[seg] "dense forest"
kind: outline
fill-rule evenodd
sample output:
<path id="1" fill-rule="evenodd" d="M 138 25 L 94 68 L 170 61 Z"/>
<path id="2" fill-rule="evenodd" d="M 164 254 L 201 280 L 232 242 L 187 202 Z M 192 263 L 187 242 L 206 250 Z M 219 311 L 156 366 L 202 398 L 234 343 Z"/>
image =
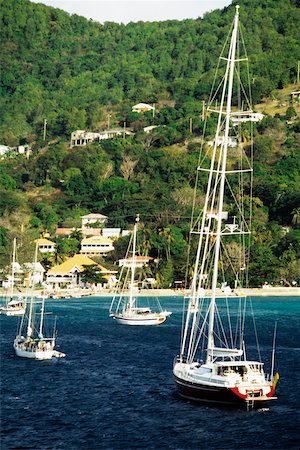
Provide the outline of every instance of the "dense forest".
<path id="1" fill-rule="evenodd" d="M 160 265 L 149 269 L 163 287 L 185 277 L 193 187 L 203 124 L 201 117 L 203 104 L 208 98 L 218 58 L 233 16 L 234 4 L 241 5 L 241 21 L 251 68 L 253 103 L 258 103 L 295 82 L 300 54 L 300 0 L 234 0 L 229 7 L 206 14 L 202 19 L 192 20 L 120 24 L 110 23 L 99 24 L 28 0 L 0 0 L 1 52 L 0 144 L 13 147 L 28 142 L 34 151 L 30 157 L 8 154 L 0 160 L 0 266 L 8 263 L 12 237 L 21 235 L 19 253 L 21 258 L 26 259 L 35 239 L 47 230 L 57 243 L 56 263 L 60 256 L 71 255 L 78 251 L 80 240 L 78 233 L 68 240 L 53 237 L 57 226 L 79 226 L 81 215 L 91 212 L 101 212 L 109 217 L 108 226 L 129 227 L 138 212 L 141 216 L 140 242 L 144 252 L 160 258 Z M 254 213 L 252 244 L 252 286 L 260 285 L 265 281 L 290 285 L 295 281 L 300 284 L 300 121 L 299 110 L 287 101 L 285 112 L 269 115 L 256 125 L 254 132 Z M 111 139 L 83 147 L 69 148 L 70 133 L 77 129 L 96 131 L 104 130 L 109 123 L 113 126 L 128 126 L 134 133 L 129 137 Z M 157 105 L 155 115 L 133 113 L 131 107 L 140 101 Z M 107 262 L 112 262 L 123 255 L 126 240 L 121 239 Z M 148 125 L 159 126 L 150 134 L 143 133 L 143 128 Z M 43 125 L 47 118 L 47 141 L 43 142 Z M 214 124 L 211 118 L 207 123 L 208 133 Z"/>

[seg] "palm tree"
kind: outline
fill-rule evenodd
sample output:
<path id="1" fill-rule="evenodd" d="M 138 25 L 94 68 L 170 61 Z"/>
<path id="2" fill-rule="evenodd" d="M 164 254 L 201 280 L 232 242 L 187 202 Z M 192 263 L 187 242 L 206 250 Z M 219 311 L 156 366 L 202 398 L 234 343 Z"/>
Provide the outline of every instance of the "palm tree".
<path id="1" fill-rule="evenodd" d="M 159 231 L 159 236 L 163 237 L 166 243 L 166 257 L 167 261 L 169 261 L 171 257 L 171 244 L 173 241 L 172 232 L 170 228 L 163 228 L 163 229 Z"/>
<path id="2" fill-rule="evenodd" d="M 300 224 L 300 207 L 296 207 L 298 208 L 294 208 L 292 212 L 292 224 L 297 226 L 298 225 Z"/>

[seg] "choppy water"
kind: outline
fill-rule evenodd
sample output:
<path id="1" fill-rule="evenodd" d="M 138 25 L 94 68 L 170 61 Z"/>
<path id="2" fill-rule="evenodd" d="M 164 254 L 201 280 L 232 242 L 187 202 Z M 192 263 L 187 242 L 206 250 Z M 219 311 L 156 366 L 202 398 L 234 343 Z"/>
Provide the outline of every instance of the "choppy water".
<path id="1" fill-rule="evenodd" d="M 299 413 L 298 409 L 300 385 L 299 358 L 300 298 L 286 297 L 253 299 L 264 360 L 270 358 L 274 321 L 278 320 L 277 366 L 281 376 L 277 402 L 266 408 L 250 411 L 220 407 L 214 407 L 186 402 L 177 397 L 172 377 L 172 364 L 174 356 L 178 353 L 182 298 L 161 298 L 162 306 L 173 311 L 173 315 L 161 327 L 128 327 L 119 325 L 109 318 L 107 310 L 110 302 L 109 298 L 54 300 L 48 304 L 58 317 L 58 332 L 57 349 L 67 353 L 67 358 L 42 362 L 17 358 L 14 354 L 12 345 L 19 318 L 1 316 L 1 386 L 2 394 L 1 409 L 2 449 L 156 449 L 299 449 Z"/>

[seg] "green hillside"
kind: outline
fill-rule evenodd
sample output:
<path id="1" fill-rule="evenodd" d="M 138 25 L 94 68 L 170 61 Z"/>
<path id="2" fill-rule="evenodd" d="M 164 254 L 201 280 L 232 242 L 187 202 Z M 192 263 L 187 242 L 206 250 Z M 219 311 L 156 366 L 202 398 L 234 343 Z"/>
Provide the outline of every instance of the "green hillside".
<path id="1" fill-rule="evenodd" d="M 253 242 L 253 286 L 265 281 L 289 284 L 294 280 L 300 281 L 300 179 L 300 122 L 298 106 L 289 104 L 289 93 L 297 76 L 297 65 L 300 58 L 300 1 L 274 0 L 234 0 L 232 6 L 206 14 L 203 19 L 152 23 L 131 23 L 125 26 L 112 23 L 98 24 L 75 15 L 24 0 L 0 0 L 1 52 L 0 144 L 12 146 L 25 143 L 32 144 L 33 154 L 29 157 L 8 155 L 0 161 L 0 265 L 7 264 L 12 237 L 21 235 L 19 254 L 26 258 L 35 238 L 47 229 L 53 236 L 56 226 L 78 226 L 81 215 L 91 212 L 101 212 L 109 217 L 109 226 L 129 227 L 139 212 L 144 227 L 140 232 L 145 252 L 160 258 L 160 266 L 152 269 L 163 287 L 184 278 L 188 232 L 195 172 L 198 162 L 199 142 L 203 126 L 201 119 L 203 101 L 207 100 L 219 54 L 233 16 L 234 4 L 239 3 L 241 7 L 241 18 L 251 69 L 253 99 L 260 111 L 269 114 L 254 130 L 254 153 L 255 173 L 253 194 L 255 206 Z M 69 148 L 70 133 L 76 129 L 100 131 L 106 128 L 109 120 L 111 126 L 123 126 L 124 122 L 136 133 L 125 139 L 121 137 L 84 147 Z M 58 250 L 63 255 L 72 255 L 79 248 L 76 234 L 67 243 L 57 238 Z M 156 103 L 156 114 L 147 113 L 142 115 L 131 112 L 131 106 L 139 102 Z M 268 102 L 276 91 L 285 93 L 283 109 L 266 110 Z M 122 255 L 124 242 L 120 241 L 110 262 Z M 44 118 L 47 118 L 47 143 L 42 142 Z M 150 136 L 141 130 L 148 125 L 158 126 Z M 214 124 L 212 117 L 208 122 L 208 133 Z M 245 145 L 250 145 L 245 128 Z"/>
<path id="2" fill-rule="evenodd" d="M 39 4 L 33 4 L 28 0 L 0 0 L 1 49 L 1 113 L 0 142 L 12 145 L 22 140 L 32 141 L 40 137 L 44 118 L 48 119 L 48 130 L 51 136 L 68 135 L 73 129 L 96 129 L 105 123 L 107 111 L 115 113 L 115 120 L 122 118 L 130 105 L 140 102 L 160 102 L 171 99 L 184 111 L 197 114 L 199 100 L 206 99 L 210 90 L 214 68 L 232 19 L 232 6 L 207 14 L 203 19 L 149 23 L 130 23 L 126 26 L 112 23 L 98 24 L 75 15 L 71 16 L 62 11 Z M 247 49 L 251 62 L 251 71 L 255 76 L 252 92 L 255 104 L 263 97 L 270 94 L 273 89 L 282 88 L 295 80 L 300 51 L 300 21 L 299 0 L 243 0 L 232 2 L 241 4 L 241 19 L 247 38 Z"/>

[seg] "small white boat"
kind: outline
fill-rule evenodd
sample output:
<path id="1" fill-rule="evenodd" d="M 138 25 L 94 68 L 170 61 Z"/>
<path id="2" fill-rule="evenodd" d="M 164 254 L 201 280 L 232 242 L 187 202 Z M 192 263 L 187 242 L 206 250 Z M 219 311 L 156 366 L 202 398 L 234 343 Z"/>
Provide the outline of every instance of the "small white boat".
<path id="1" fill-rule="evenodd" d="M 119 314 L 115 313 L 111 314 L 112 317 L 121 324 L 128 325 L 142 325 L 146 326 L 153 325 L 159 325 L 165 322 L 165 321 L 172 313 L 168 311 L 152 312 L 150 308 L 132 308 L 128 307 L 128 309 Z"/>
<path id="2" fill-rule="evenodd" d="M 12 266 L 11 275 L 11 286 L 10 293 L 6 300 L 6 304 L 0 308 L 0 313 L 4 315 L 11 316 L 22 316 L 25 312 L 25 299 L 20 295 L 14 294 L 15 275 L 16 255 L 16 238 L 14 238 L 13 245 L 12 261 L 11 268 Z"/>
<path id="3" fill-rule="evenodd" d="M 4 307 L 3 305 L 0 309 L 0 313 L 5 315 L 8 316 L 22 316 L 25 312 L 25 300 L 23 297 L 19 297 L 13 296 L 15 297 L 10 297 L 10 299 Z"/>
<path id="4" fill-rule="evenodd" d="M 119 279 L 120 280 L 124 280 L 124 282 L 119 281 L 115 294 L 113 297 L 109 312 L 110 316 L 119 323 L 124 325 L 147 326 L 163 324 L 172 313 L 168 311 L 163 310 L 157 297 L 144 297 L 139 295 L 139 290 L 135 287 L 136 255 L 136 248 L 137 228 L 139 220 L 139 216 L 137 216 L 134 227 L 134 231 L 128 246 L 126 258 L 132 250 L 132 255 L 130 267 L 128 267 L 126 272 L 124 275 L 125 267 L 123 265 Z M 148 303 L 146 307 L 144 303 Z"/>
<path id="5" fill-rule="evenodd" d="M 34 298 L 34 272 L 31 277 L 31 296 L 30 300 L 26 305 L 26 310 L 20 322 L 19 330 L 13 344 L 16 355 L 20 357 L 39 360 L 49 360 L 55 357 L 65 357 L 64 353 L 55 350 L 56 330 L 55 322 L 54 322 L 51 336 L 47 337 L 44 335 L 45 331 L 45 297 L 38 301 Z M 37 245 L 36 247 L 33 267 L 36 267 L 37 257 Z"/>

